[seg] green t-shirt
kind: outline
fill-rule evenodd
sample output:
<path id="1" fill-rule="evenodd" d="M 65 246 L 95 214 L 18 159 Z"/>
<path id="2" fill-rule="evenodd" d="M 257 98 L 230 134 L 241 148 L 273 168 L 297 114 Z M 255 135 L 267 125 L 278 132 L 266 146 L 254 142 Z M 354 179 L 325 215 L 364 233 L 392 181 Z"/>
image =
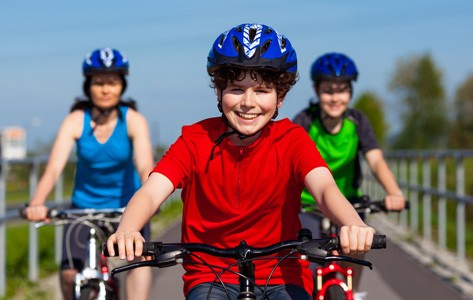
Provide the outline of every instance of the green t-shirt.
<path id="1" fill-rule="evenodd" d="M 354 185 L 356 164 L 358 159 L 357 155 L 359 139 L 356 132 L 356 127 L 353 122 L 345 118 L 343 122 L 341 130 L 336 134 L 331 134 L 327 132 L 321 123 L 320 119 L 316 119 L 312 124 L 309 131 L 309 135 L 316 144 L 319 151 L 329 167 L 336 182 L 342 193 L 348 198 L 353 198 L 361 196 L 361 190 Z M 314 200 L 307 190 L 304 189 L 302 196 L 302 204 L 314 204 Z"/>
<path id="2" fill-rule="evenodd" d="M 372 149 L 379 148 L 374 132 L 366 116 L 360 111 L 353 109 L 348 109 L 344 116 L 341 129 L 338 133 L 334 134 L 329 133 L 324 127 L 320 119 L 320 108 L 318 103 L 312 103 L 310 107 L 298 114 L 293 122 L 304 127 L 312 139 L 316 144 L 319 151 L 329 167 L 336 182 L 338 187 L 346 198 L 350 199 L 354 199 L 363 195 L 360 188 L 362 178 L 359 153 L 365 153 Z M 301 199 L 303 206 L 314 205 L 315 201 L 306 189 L 302 192 Z"/>

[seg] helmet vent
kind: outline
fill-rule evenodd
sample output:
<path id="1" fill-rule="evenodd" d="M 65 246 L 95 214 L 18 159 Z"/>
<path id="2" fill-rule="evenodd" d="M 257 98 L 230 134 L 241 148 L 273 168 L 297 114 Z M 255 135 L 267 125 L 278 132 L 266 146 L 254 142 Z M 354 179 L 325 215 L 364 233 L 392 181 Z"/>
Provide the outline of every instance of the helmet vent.
<path id="1" fill-rule="evenodd" d="M 220 36 L 219 44 L 220 48 L 222 46 L 226 36 L 227 35 L 223 34 Z"/>
<path id="2" fill-rule="evenodd" d="M 281 49 L 285 49 L 286 48 L 287 40 L 286 38 L 282 38 L 281 41 L 281 46 L 280 44 Z"/>
<path id="3" fill-rule="evenodd" d="M 241 45 L 236 37 L 234 37 L 233 36 L 232 41 L 233 46 L 237 53 L 240 53 L 241 49 L 242 51 L 242 47 Z"/>
<path id="4" fill-rule="evenodd" d="M 348 67 L 348 64 L 345 63 L 342 67 L 341 70 L 341 74 L 345 74 Z"/>
<path id="5" fill-rule="evenodd" d="M 258 31 L 254 28 L 250 28 L 249 33 L 248 32 L 250 42 L 253 42 L 256 36 L 257 32 Z"/>
<path id="6" fill-rule="evenodd" d="M 269 40 L 267 41 L 262 45 L 261 50 L 261 54 L 264 54 L 270 46 L 271 45 L 271 41 Z"/>

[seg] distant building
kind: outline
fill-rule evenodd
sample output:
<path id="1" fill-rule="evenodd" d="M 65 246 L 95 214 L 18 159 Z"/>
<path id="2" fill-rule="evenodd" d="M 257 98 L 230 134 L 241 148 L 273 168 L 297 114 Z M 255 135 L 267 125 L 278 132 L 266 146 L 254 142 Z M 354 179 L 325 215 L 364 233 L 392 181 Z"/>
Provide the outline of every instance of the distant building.
<path id="1" fill-rule="evenodd" d="M 6 127 L 0 128 L 0 157 L 3 159 L 22 159 L 26 158 L 27 154 L 26 135 L 26 131 L 21 127 L 13 126 L 11 127 Z"/>

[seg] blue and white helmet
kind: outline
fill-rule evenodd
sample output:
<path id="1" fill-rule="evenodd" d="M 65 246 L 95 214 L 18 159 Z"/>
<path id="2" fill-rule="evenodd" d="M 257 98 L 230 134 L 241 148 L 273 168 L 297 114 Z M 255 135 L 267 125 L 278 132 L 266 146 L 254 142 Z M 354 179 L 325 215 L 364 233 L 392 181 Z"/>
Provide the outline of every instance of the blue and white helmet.
<path id="1" fill-rule="evenodd" d="M 208 55 L 207 70 L 209 74 L 212 74 L 218 69 L 222 67 L 236 67 L 248 69 L 263 69 L 293 73 L 297 73 L 297 60 L 296 53 L 290 42 L 284 35 L 280 34 L 270 27 L 262 24 L 241 24 L 221 34 L 215 41 Z"/>
<path id="2" fill-rule="evenodd" d="M 311 71 L 311 77 L 314 82 L 322 80 L 331 80 L 352 81 L 356 81 L 358 76 L 358 71 L 354 61 L 347 56 L 341 53 L 328 53 L 321 56 L 312 64 Z"/>
<path id="3" fill-rule="evenodd" d="M 121 52 L 115 49 L 109 48 L 101 48 L 95 50 L 88 54 L 84 60 L 82 68 L 84 76 L 89 76 L 100 73 L 116 73 L 122 75 L 127 75 L 129 67 L 128 60 Z"/>

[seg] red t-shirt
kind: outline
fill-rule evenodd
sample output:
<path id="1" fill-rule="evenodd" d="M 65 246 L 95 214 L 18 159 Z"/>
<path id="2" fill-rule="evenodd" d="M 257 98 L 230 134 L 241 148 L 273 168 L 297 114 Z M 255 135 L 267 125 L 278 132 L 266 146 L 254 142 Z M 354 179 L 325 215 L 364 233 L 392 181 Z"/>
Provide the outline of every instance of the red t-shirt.
<path id="1" fill-rule="evenodd" d="M 182 188 L 181 196 L 183 201 L 182 242 L 204 243 L 223 248 L 237 246 L 243 239 L 252 247 L 264 247 L 277 242 L 296 239 L 301 226 L 298 216 L 300 209 L 300 195 L 304 187 L 304 177 L 313 169 L 321 166 L 327 167 L 313 142 L 303 128 L 286 119 L 269 123 L 262 131 L 257 141 L 246 147 L 235 146 L 226 138 L 214 150 L 213 159 L 210 158 L 215 139 L 228 129 L 222 118 L 211 118 L 192 125 L 183 127 L 182 134 L 152 171 L 165 175 L 173 184 L 176 189 Z M 278 266 L 272 276 L 270 284 L 295 284 L 303 287 L 311 294 L 313 287 L 312 276 L 306 261 L 288 259 Z M 214 281 L 216 276 L 208 267 L 200 265 L 185 264 L 184 293 L 197 284 Z M 264 285 L 277 260 L 256 260 L 256 283 Z M 225 267 L 236 261 L 230 259 L 222 259 L 203 254 L 198 254 L 210 264 Z M 220 276 L 225 283 L 238 284 L 238 277 L 229 271 Z"/>

